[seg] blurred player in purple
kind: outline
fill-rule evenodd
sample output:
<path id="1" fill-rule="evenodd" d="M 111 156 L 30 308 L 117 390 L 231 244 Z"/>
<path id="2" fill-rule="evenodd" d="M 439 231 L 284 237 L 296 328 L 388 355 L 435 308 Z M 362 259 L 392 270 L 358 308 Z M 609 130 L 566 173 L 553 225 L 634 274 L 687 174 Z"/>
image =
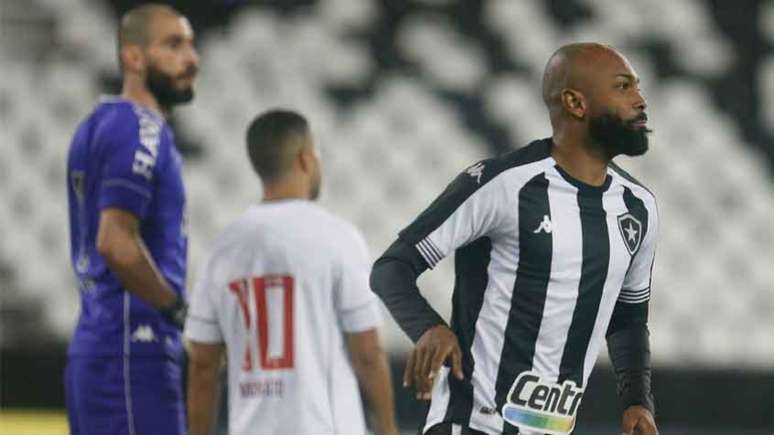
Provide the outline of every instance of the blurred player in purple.
<path id="1" fill-rule="evenodd" d="M 182 355 L 180 332 L 186 313 L 185 292 L 187 241 L 185 230 L 185 198 L 181 170 L 181 159 L 170 127 L 165 120 L 174 106 L 193 99 L 193 83 L 198 67 L 198 56 L 193 44 L 193 31 L 187 19 L 169 6 L 151 4 L 134 8 L 122 17 L 117 39 L 123 77 L 122 95 L 104 99 L 78 127 L 71 144 L 68 159 L 68 188 L 72 262 L 80 288 L 81 314 L 70 346 L 65 376 L 68 416 L 72 434 L 182 434 L 186 432 L 179 359 Z"/>

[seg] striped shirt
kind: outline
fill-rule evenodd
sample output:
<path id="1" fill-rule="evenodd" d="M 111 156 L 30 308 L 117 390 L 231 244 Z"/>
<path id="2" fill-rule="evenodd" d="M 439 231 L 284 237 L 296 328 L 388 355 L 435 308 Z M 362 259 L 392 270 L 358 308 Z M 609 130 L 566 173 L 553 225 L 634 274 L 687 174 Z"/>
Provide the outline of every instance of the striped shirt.
<path id="1" fill-rule="evenodd" d="M 400 233 L 401 240 L 415 247 L 430 268 L 454 251 L 456 275 L 451 324 L 462 349 L 465 380 L 460 381 L 450 375 L 446 366 L 435 384 L 425 429 L 442 422 L 453 422 L 487 433 L 562 434 L 571 432 L 587 380 L 597 358 L 616 304 L 648 304 L 658 222 L 654 195 L 611 162 L 603 186 L 586 185 L 565 173 L 550 155 L 551 139 L 544 139 L 503 156 L 477 163 L 458 176 L 418 219 Z"/>

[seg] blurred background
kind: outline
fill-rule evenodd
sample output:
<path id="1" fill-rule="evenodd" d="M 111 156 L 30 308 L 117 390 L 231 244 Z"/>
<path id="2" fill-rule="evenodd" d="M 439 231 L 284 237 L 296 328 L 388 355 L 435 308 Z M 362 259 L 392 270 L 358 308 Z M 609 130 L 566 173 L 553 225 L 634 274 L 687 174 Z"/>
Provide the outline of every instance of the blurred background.
<path id="1" fill-rule="evenodd" d="M 324 155 L 323 205 L 364 231 L 374 259 L 456 174 L 479 159 L 519 147 L 551 133 L 538 88 L 544 64 L 555 48 L 570 41 L 600 41 L 621 49 L 641 76 L 652 127 L 651 150 L 645 157 L 618 161 L 653 190 L 658 198 L 662 223 L 654 278 L 650 320 L 658 421 L 664 434 L 774 434 L 774 179 L 774 0 L 545 0 L 203 0 L 168 2 L 189 17 L 196 31 L 202 65 L 194 102 L 175 111 L 172 121 L 184 159 L 190 223 L 190 277 L 195 277 L 201 255 L 220 228 L 261 197 L 261 188 L 244 155 L 245 127 L 257 113 L 279 105 L 306 113 Z M 0 0 L 0 361 L 0 434 L 65 434 L 62 379 L 66 347 L 78 313 L 78 294 L 69 264 L 66 213 L 65 162 L 69 140 L 78 122 L 91 111 L 101 94 L 119 93 L 120 80 L 115 51 L 115 30 L 119 14 L 142 2 L 123 0 Z M 618 417 L 613 376 L 604 356 L 592 376 L 576 434 L 617 434 Z M 422 277 L 419 285 L 437 308 L 448 317 L 453 279 L 452 260 Z M 385 312 L 383 333 L 398 380 L 410 343 Z M 406 433 L 415 433 L 427 410 L 396 385 L 399 419 Z"/>

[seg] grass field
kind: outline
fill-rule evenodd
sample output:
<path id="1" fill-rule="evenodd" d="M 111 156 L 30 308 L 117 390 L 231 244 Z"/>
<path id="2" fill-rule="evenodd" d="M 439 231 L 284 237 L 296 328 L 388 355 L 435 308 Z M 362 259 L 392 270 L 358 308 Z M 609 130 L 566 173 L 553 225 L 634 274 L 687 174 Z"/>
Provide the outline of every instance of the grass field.
<path id="1" fill-rule="evenodd" d="M 64 410 L 58 411 L 15 410 L 11 411 L 5 410 L 0 410 L 0 435 L 67 435 L 69 432 L 66 417 Z"/>
<path id="2" fill-rule="evenodd" d="M 69 435 L 65 411 L 37 410 L 12 410 L 0 410 L 0 435 Z M 709 431 L 705 429 L 669 428 L 662 427 L 659 432 L 663 435 L 769 435 L 773 432 L 763 430 L 759 431 L 751 430 L 723 430 Z M 579 425 L 576 431 L 577 435 L 619 435 L 617 426 L 603 427 L 586 427 Z M 416 435 L 416 429 L 401 431 L 402 435 Z"/>

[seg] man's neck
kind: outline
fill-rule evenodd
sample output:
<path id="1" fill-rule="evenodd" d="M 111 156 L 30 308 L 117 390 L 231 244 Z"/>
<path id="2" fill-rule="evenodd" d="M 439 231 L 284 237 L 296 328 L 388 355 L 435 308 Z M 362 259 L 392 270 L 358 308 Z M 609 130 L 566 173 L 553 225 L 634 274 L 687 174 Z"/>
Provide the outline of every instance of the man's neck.
<path id="1" fill-rule="evenodd" d="M 155 96 L 143 85 L 134 80 L 125 79 L 123 85 L 121 96 L 138 104 L 151 109 L 157 112 L 166 118 L 169 114 L 169 109 L 161 106 Z"/>
<path id="2" fill-rule="evenodd" d="M 592 152 L 596 148 L 590 142 L 569 137 L 568 135 L 554 134 L 551 155 L 560 167 L 567 173 L 574 178 L 586 184 L 594 186 L 600 186 L 604 184 L 607 177 L 607 168 L 609 161 L 608 159 Z"/>
<path id="3" fill-rule="evenodd" d="M 300 183 L 296 182 L 287 181 L 264 186 L 264 193 L 263 202 L 298 199 L 305 200 L 309 200 L 309 193 L 307 188 Z"/>

